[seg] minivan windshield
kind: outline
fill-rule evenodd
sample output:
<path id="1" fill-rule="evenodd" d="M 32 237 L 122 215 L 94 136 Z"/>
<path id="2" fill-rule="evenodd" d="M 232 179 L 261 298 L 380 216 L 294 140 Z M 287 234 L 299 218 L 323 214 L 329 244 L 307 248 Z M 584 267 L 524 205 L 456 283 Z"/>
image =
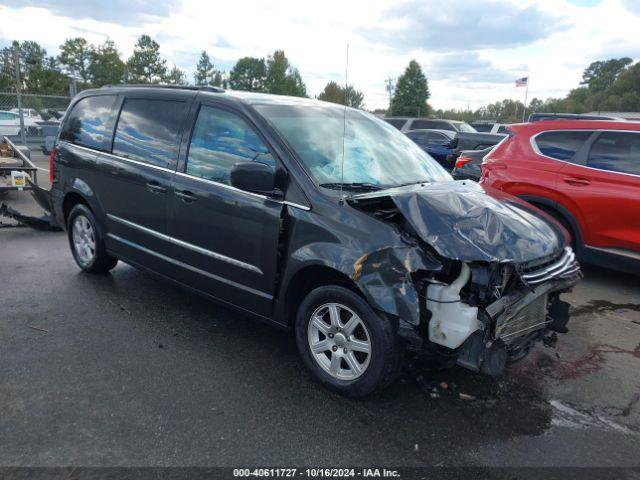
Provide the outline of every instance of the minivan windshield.
<path id="1" fill-rule="evenodd" d="M 433 182 L 452 179 L 450 175 L 431 157 L 406 136 L 391 125 L 365 112 L 349 108 L 345 111 L 343 107 L 304 105 L 255 105 L 256 109 L 266 118 L 294 150 L 308 171 L 320 186 L 332 188 L 343 185 L 346 190 L 381 189 L 422 182 Z M 342 175 L 343 131 L 344 135 L 344 176 Z"/>

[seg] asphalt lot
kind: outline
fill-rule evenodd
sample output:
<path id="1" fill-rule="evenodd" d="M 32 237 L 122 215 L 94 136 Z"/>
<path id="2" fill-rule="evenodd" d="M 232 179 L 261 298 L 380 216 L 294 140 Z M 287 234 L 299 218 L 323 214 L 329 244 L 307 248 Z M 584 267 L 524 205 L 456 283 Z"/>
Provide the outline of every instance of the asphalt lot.
<path id="1" fill-rule="evenodd" d="M 460 369 L 434 370 L 423 364 L 410 365 L 389 389 L 362 400 L 347 400 L 316 386 L 301 365 L 291 336 L 157 280 L 122 263 L 109 275 L 99 277 L 81 273 L 72 260 L 64 233 L 37 232 L 26 228 L 1 228 L 0 233 L 0 280 L 3 284 L 0 323 L 0 466 L 178 466 L 294 466 L 384 465 L 395 466 L 640 466 L 640 278 L 586 266 L 586 279 L 567 297 L 572 305 L 571 333 L 560 337 L 556 350 L 540 346 L 529 358 L 510 369 L 505 379 L 498 381 Z M 27 193 L 13 193 L 3 200 L 23 211 L 37 211 Z M 475 400 L 460 400 L 459 393 L 472 395 Z"/>

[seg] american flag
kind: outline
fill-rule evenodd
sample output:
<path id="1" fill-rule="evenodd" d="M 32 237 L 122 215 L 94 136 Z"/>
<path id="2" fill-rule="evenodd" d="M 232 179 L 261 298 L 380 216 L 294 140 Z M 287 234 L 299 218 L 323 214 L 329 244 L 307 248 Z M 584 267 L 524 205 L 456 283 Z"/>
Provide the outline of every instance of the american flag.
<path id="1" fill-rule="evenodd" d="M 516 79 L 515 82 L 515 86 L 518 87 L 524 87 L 528 85 L 528 77 L 521 77 L 523 78 Z"/>

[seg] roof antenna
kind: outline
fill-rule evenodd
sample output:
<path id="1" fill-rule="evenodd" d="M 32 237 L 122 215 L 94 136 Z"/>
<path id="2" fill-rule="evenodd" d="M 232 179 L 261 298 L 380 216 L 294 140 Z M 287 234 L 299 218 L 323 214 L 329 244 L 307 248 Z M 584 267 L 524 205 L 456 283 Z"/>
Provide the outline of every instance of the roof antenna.
<path id="1" fill-rule="evenodd" d="M 345 75 L 344 100 L 343 123 L 342 151 L 341 168 L 340 198 L 340 205 L 344 204 L 343 186 L 344 184 L 344 172 L 345 150 L 346 124 L 347 105 L 348 95 L 348 71 L 349 49 L 349 45 L 347 42 L 346 49 L 346 58 Z"/>

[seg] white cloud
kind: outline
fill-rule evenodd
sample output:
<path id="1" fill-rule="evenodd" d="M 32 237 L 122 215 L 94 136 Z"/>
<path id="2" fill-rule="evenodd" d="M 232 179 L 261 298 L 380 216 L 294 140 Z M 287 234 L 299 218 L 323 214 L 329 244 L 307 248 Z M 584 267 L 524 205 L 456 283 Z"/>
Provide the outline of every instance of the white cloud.
<path id="1" fill-rule="evenodd" d="M 579 7 L 566 0 L 457 0 L 448 4 L 441 15 L 430 18 L 424 13 L 437 12 L 443 2 L 432 0 L 406 0 L 400 5 L 392 0 L 302 2 L 291 0 L 239 0 L 223 3 L 185 0 L 181 3 L 119 2 L 115 10 L 104 14 L 104 2 L 85 2 L 83 9 L 75 8 L 76 2 L 31 0 L 26 4 L 39 6 L 19 8 L 15 2 L 1 7 L 0 39 L 37 40 L 53 55 L 66 38 L 84 35 L 91 43 L 101 44 L 107 36 L 113 40 L 125 57 L 131 54 L 136 37 L 148 33 L 160 43 L 162 55 L 186 71 L 190 80 L 201 49 L 206 49 L 217 65 L 227 69 L 241 56 L 265 56 L 277 49 L 284 49 L 291 62 L 299 69 L 311 94 L 318 94 L 328 80 L 344 81 L 345 45 L 350 44 L 349 81 L 364 92 L 367 108 L 385 107 L 388 100 L 384 82 L 386 78 L 399 76 L 413 57 L 420 63 L 430 80 L 431 104 L 438 108 L 472 108 L 504 98 L 520 98 L 524 89 L 516 89 L 508 78 L 529 75 L 531 79 L 529 97 L 561 96 L 578 86 L 582 71 L 590 62 L 615 56 L 640 57 L 640 46 L 636 40 L 640 24 L 640 17 L 629 10 L 636 4 L 630 0 L 604 0 L 593 7 Z M 405 35 L 400 43 L 392 35 Z M 496 18 L 496 6 L 503 12 Z"/>

